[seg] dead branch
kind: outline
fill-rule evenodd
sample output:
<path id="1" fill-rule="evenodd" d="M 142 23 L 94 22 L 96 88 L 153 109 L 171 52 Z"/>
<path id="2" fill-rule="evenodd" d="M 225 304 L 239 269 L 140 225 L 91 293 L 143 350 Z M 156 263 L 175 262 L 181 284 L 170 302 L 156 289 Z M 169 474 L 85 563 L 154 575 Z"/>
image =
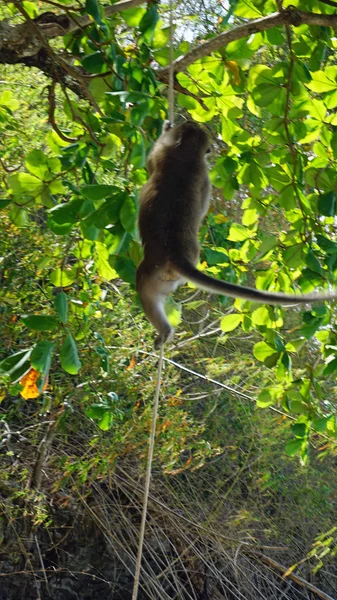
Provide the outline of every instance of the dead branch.
<path id="1" fill-rule="evenodd" d="M 29 486 L 32 490 L 34 488 L 38 490 L 40 489 L 42 478 L 42 471 L 44 467 L 48 453 L 50 448 L 59 422 L 59 417 L 55 420 L 51 421 L 49 425 L 46 433 L 39 445 L 37 452 L 37 457 L 34 464 L 30 481 Z"/>
<path id="2" fill-rule="evenodd" d="M 288 573 L 288 569 L 281 564 L 265 555 L 257 551 L 243 548 L 244 552 L 252 558 L 257 561 L 265 564 L 270 567 L 275 571 L 279 573 L 284 577 L 285 576 L 293 581 L 300 586 L 310 591 L 323 600 L 336 600 L 336 599 L 327 594 L 303 578 L 292 573 Z"/>
<path id="3" fill-rule="evenodd" d="M 61 15 L 57 15 L 52 12 L 43 13 L 34 19 L 32 19 L 38 26 L 45 39 L 51 39 L 62 36 L 93 24 L 93 20 L 89 15 L 79 16 L 73 19 L 68 9 L 67 14 Z M 35 53 L 41 46 L 41 40 L 38 40 L 36 34 L 31 36 L 32 31 L 27 31 L 27 24 L 23 23 L 13 26 L 4 21 L 0 21 L 0 51 L 5 44 L 6 47 L 14 45 L 17 50 L 20 48 L 25 56 L 31 55 L 31 52 Z M 145 0 L 123 0 L 111 6 L 105 7 L 104 12 L 104 17 L 106 18 L 118 12 L 123 11 L 141 4 Z M 22 4 L 17 0 L 13 0 L 13 4 L 15 4 L 21 13 Z"/>

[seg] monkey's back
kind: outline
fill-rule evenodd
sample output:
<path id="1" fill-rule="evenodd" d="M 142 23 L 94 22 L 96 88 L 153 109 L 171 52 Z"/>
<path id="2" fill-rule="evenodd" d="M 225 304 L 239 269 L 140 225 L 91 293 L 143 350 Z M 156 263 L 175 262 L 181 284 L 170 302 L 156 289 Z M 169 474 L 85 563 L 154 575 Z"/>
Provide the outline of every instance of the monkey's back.
<path id="1" fill-rule="evenodd" d="M 150 178 L 143 188 L 140 197 L 139 228 L 146 258 L 154 260 L 157 266 L 178 257 L 183 256 L 194 263 L 198 260 L 199 248 L 197 236 L 201 221 L 208 209 L 209 197 L 209 180 L 204 157 L 197 152 L 191 152 L 189 156 L 182 156 L 176 152 L 166 150 L 163 156 L 156 160 L 154 170 Z"/>

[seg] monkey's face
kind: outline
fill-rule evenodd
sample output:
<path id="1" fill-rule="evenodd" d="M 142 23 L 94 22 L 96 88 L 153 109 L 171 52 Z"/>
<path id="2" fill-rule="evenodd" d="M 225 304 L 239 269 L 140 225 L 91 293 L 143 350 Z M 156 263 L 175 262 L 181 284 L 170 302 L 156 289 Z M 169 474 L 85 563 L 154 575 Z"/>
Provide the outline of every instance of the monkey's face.
<path id="1" fill-rule="evenodd" d="M 210 147 L 208 135 L 204 129 L 196 123 L 192 121 L 187 121 L 172 128 L 169 122 L 165 122 L 162 135 L 164 143 L 182 153 L 201 152 L 203 155 L 210 152 Z"/>

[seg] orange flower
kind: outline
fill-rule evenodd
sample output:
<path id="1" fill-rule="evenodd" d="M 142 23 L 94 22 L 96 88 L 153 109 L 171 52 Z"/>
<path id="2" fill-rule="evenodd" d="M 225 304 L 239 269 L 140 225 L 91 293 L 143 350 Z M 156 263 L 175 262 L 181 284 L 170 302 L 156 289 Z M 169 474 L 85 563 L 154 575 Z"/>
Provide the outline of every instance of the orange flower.
<path id="1" fill-rule="evenodd" d="M 23 398 L 27 400 L 37 398 L 40 394 L 37 385 L 37 381 L 40 373 L 33 368 L 31 368 L 27 374 L 19 381 L 23 387 L 22 391 L 20 393 Z M 44 386 L 43 390 L 47 389 L 48 383 L 47 381 Z"/>

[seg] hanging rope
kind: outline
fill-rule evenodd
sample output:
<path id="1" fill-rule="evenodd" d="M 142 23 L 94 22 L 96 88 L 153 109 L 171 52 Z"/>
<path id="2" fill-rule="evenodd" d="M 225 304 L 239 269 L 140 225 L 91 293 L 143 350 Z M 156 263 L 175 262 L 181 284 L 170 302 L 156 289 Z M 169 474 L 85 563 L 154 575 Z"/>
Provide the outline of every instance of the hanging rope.
<path id="1" fill-rule="evenodd" d="M 173 40 L 174 31 L 173 22 L 173 0 L 170 0 L 169 7 L 169 19 L 170 17 L 169 26 L 170 43 L 169 46 L 169 79 L 168 102 L 168 114 L 170 123 L 172 128 L 174 125 L 174 63 Z"/>
<path id="2" fill-rule="evenodd" d="M 132 600 L 137 600 L 139 585 L 140 572 L 143 548 L 144 537 L 145 531 L 147 512 L 150 484 L 152 464 L 155 440 L 156 424 L 158 413 L 159 399 L 161 378 L 163 362 L 163 350 L 164 346 L 162 344 L 160 352 L 154 401 L 152 417 L 152 421 L 148 452 L 145 485 L 143 503 L 142 515 L 136 564 Z"/>
<path id="3" fill-rule="evenodd" d="M 160 351 L 156 385 L 153 408 L 151 430 L 149 442 L 145 483 L 141 523 L 136 563 L 132 600 L 137 600 L 139 587 L 140 573 L 143 549 L 149 493 L 155 440 L 156 425 L 158 414 L 160 387 L 164 353 L 164 346 L 162 345 Z M 168 102 L 168 115 L 172 128 L 174 124 L 174 73 L 173 34 L 173 0 L 169 1 L 169 19 L 170 30 L 169 53 L 169 79 Z"/>

